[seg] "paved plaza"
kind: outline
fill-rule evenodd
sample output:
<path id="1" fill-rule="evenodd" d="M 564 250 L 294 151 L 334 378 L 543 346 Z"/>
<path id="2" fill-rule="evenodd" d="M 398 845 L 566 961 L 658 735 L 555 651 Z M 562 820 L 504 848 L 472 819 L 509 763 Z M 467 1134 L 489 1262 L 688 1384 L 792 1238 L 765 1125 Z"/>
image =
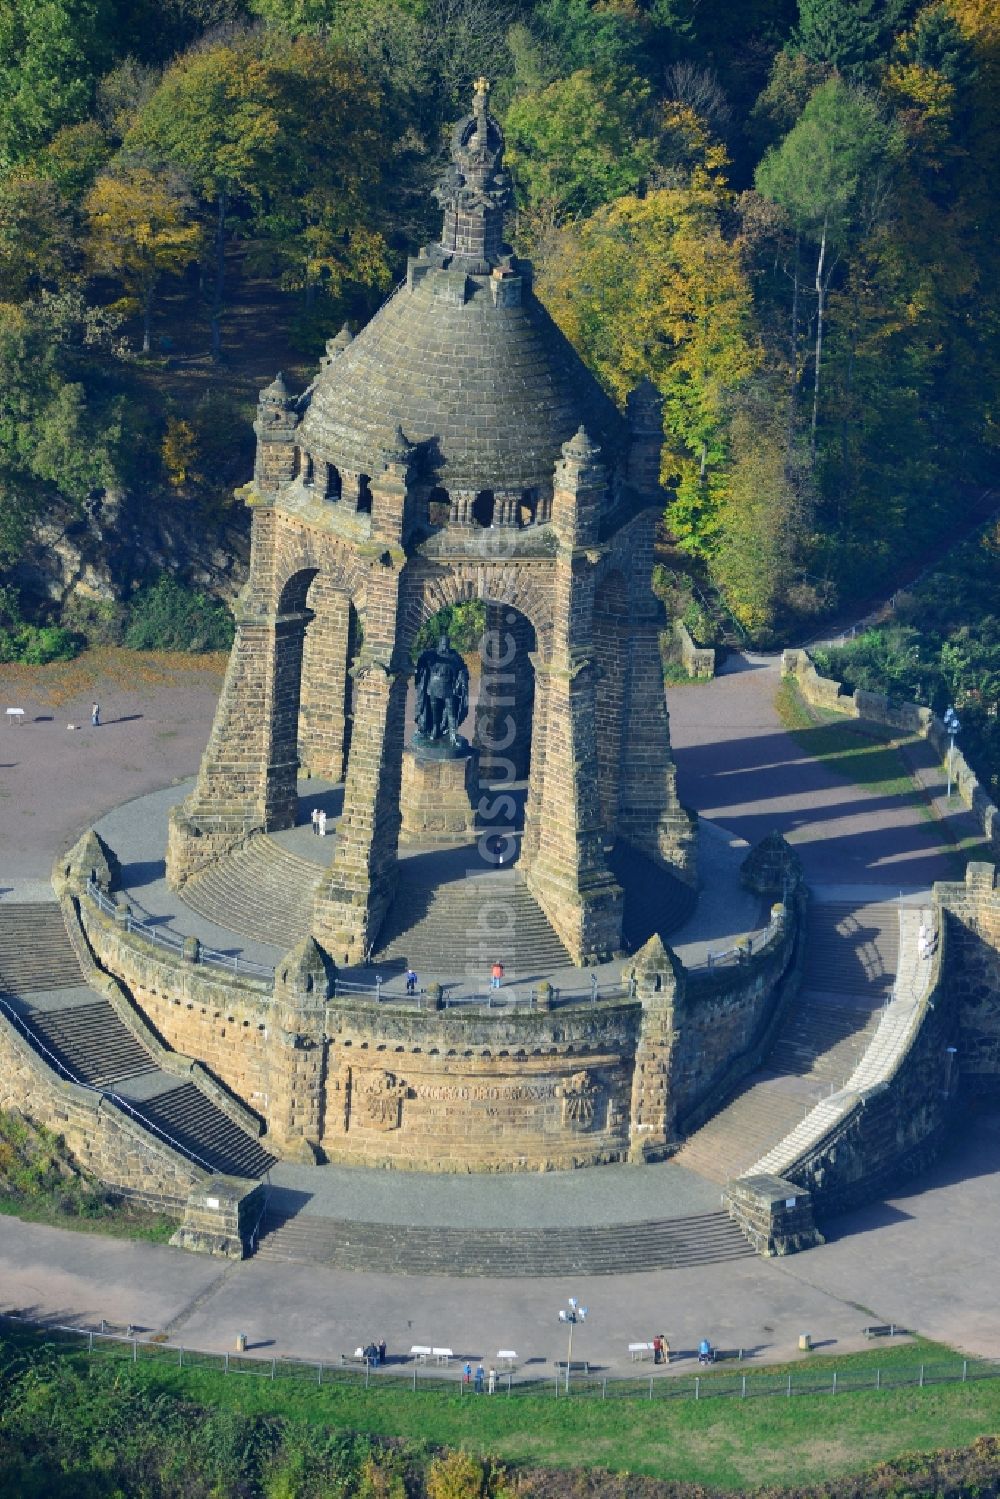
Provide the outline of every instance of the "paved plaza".
<path id="1" fill-rule="evenodd" d="M 369 1337 L 385 1335 L 392 1351 L 431 1340 L 477 1357 L 515 1346 L 523 1361 L 557 1359 L 563 1348 L 555 1311 L 573 1293 L 592 1307 L 581 1354 L 612 1371 L 628 1368 L 627 1342 L 663 1329 L 675 1348 L 691 1348 L 705 1334 L 721 1345 L 753 1348 L 761 1359 L 789 1358 L 802 1330 L 832 1352 L 861 1346 L 860 1328 L 870 1320 L 896 1321 L 976 1353 L 995 1354 L 1000 1346 L 1000 1315 L 994 1304 L 993 1246 L 1000 1231 L 1000 1110 L 971 1116 L 948 1158 L 906 1191 L 836 1221 L 827 1246 L 797 1257 L 569 1281 L 384 1276 L 254 1260 L 228 1265 L 168 1248 L 126 1243 L 0 1219 L 0 1306 L 60 1322 L 130 1322 L 195 1346 L 223 1349 L 243 1330 L 260 1351 L 329 1358 Z M 917 892 L 956 873 L 952 828 L 931 814 L 942 789 L 933 767 L 923 767 L 929 799 L 900 806 L 836 778 L 784 732 L 772 705 L 778 669 L 772 660 L 735 658 L 735 667 L 711 684 L 680 688 L 670 694 L 671 726 L 683 799 L 712 821 L 704 873 L 738 862 L 746 845 L 778 826 L 796 845 L 817 895 Z M 128 828 L 129 884 L 156 897 L 163 849 L 161 820 L 193 771 L 209 729 L 216 681 L 109 701 L 107 729 L 65 731 L 82 704 L 5 731 L 0 826 L 0 900 L 40 892 L 53 858 L 90 819 L 106 814 L 109 842 Z M 665 1198 L 694 1213 L 717 1206 L 717 1189 L 669 1164 L 634 1171 L 612 1168 L 555 1176 L 434 1180 L 433 1204 L 424 1196 L 425 1177 L 379 1173 L 385 1195 L 369 1220 L 468 1226 L 473 1260 L 476 1227 L 530 1224 L 558 1234 L 571 1232 L 587 1197 L 587 1221 L 611 1222 L 662 1216 Z M 283 1191 L 311 1193 L 305 1212 L 329 1212 L 333 1203 L 363 1217 L 371 1173 L 280 1165 L 274 1181 Z M 699 920 L 725 926 L 726 902 L 715 897 L 701 901 Z"/>

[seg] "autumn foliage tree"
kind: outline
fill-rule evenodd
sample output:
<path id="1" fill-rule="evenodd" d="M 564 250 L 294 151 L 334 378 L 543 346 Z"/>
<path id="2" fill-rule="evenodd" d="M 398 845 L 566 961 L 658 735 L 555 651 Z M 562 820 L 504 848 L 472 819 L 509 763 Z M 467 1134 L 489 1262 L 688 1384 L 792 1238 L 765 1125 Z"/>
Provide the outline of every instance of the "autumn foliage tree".
<path id="1" fill-rule="evenodd" d="M 178 273 L 199 256 L 202 230 L 194 218 L 194 200 L 176 173 L 137 162 L 124 162 L 99 176 L 84 202 L 88 225 L 87 254 L 94 270 L 117 277 L 126 291 L 124 311 L 137 311 L 142 319 L 144 353 L 150 352 L 152 316 L 155 294 L 164 275 Z"/>

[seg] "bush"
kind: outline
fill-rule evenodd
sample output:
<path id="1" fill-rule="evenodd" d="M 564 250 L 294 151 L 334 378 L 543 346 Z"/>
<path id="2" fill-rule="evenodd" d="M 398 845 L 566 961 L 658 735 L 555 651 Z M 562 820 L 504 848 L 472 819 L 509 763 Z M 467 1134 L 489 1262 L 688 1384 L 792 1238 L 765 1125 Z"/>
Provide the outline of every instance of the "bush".
<path id="1" fill-rule="evenodd" d="M 124 642 L 129 648 L 137 650 L 172 650 L 199 652 L 229 649 L 234 637 L 234 621 L 225 605 L 164 575 L 156 582 L 136 595 L 130 607 Z"/>
<path id="2" fill-rule="evenodd" d="M 102 600 L 73 594 L 63 607 L 60 620 L 62 627 L 83 638 L 88 647 L 121 644 L 124 632 L 127 611 L 123 605 L 113 600 Z"/>
<path id="3" fill-rule="evenodd" d="M 38 626 L 23 624 L 0 630 L 0 663 L 21 662 L 32 665 L 42 665 L 54 661 L 71 659 L 79 653 L 81 643 L 80 638 L 68 630 L 57 626 Z"/>

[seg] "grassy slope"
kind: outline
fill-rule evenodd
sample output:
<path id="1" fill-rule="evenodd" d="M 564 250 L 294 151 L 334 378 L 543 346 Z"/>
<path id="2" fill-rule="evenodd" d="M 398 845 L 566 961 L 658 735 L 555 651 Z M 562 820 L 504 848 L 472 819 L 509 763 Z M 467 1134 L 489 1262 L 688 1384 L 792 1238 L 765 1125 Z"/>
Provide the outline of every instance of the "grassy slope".
<path id="1" fill-rule="evenodd" d="M 1000 1420 L 1000 1381 L 874 1390 L 874 1368 L 889 1374 L 947 1351 L 922 1344 L 835 1359 L 817 1356 L 810 1366 L 827 1380 L 835 1367 L 843 1379 L 864 1374 L 872 1389 L 839 1395 L 700 1400 L 555 1398 L 554 1393 L 490 1397 L 460 1396 L 456 1388 L 413 1390 L 406 1380 L 378 1379 L 367 1392 L 360 1382 L 315 1386 L 305 1380 L 225 1376 L 208 1368 L 180 1369 L 167 1361 L 131 1364 L 124 1348 L 119 1378 L 203 1405 L 284 1417 L 289 1421 L 398 1437 L 429 1445 L 465 1446 L 519 1465 L 601 1468 L 698 1483 L 738 1492 L 755 1483 L 813 1483 L 909 1453 L 969 1445 L 976 1437 L 997 1431 Z"/>

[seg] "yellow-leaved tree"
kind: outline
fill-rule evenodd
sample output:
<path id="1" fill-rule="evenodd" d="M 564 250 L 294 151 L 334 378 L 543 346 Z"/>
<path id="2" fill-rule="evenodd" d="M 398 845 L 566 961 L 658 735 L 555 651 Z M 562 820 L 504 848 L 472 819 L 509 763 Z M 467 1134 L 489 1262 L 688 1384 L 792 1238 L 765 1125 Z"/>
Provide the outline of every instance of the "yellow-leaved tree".
<path id="1" fill-rule="evenodd" d="M 124 309 L 142 317 L 144 354 L 150 351 L 152 315 L 155 294 L 164 274 L 177 273 L 199 257 L 202 237 L 200 227 L 194 220 L 195 203 L 176 173 L 169 169 L 128 161 L 98 176 L 84 203 L 88 224 L 87 253 L 92 269 L 116 277 L 125 289 Z"/>
<path id="2" fill-rule="evenodd" d="M 719 195 L 714 185 L 703 180 L 688 186 L 661 188 L 642 197 L 626 196 L 598 210 L 590 219 L 565 227 L 540 279 L 539 294 L 553 317 L 619 403 L 646 376 L 652 380 L 664 397 L 665 448 L 661 479 L 676 490 L 667 517 L 677 539 L 693 552 L 711 551 L 725 452 L 725 414 L 728 398 L 756 368 L 760 357 L 753 319 L 751 290 L 736 246 L 721 231 Z"/>

